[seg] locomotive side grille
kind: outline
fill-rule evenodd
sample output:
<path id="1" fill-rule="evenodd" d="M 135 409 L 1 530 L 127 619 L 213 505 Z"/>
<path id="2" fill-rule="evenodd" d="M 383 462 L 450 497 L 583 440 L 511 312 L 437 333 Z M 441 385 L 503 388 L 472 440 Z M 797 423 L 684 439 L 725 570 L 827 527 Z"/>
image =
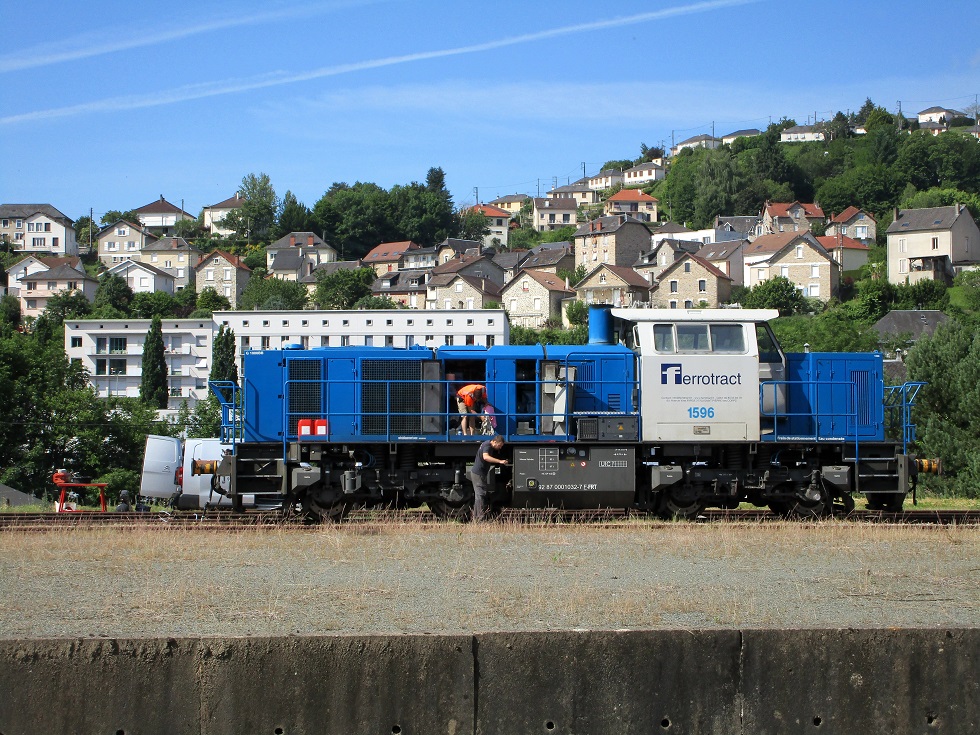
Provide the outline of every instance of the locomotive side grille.
<path id="1" fill-rule="evenodd" d="M 361 365 L 362 379 L 362 432 L 367 435 L 400 434 L 416 434 L 421 432 L 422 426 L 422 362 L 410 360 L 364 360 Z"/>
<path id="2" fill-rule="evenodd" d="M 580 441 L 590 441 L 598 439 L 598 419 L 594 418 L 581 418 L 577 420 L 577 439 Z"/>
<path id="3" fill-rule="evenodd" d="M 851 375 L 851 379 L 854 384 L 857 403 L 856 410 L 856 418 L 859 426 L 866 426 L 873 421 L 872 415 L 872 411 L 870 403 L 874 393 L 871 389 L 871 384 L 870 373 L 866 370 L 862 371 L 852 371 Z"/>
<path id="4" fill-rule="evenodd" d="M 323 364 L 321 359 L 295 359 L 287 361 L 287 379 L 291 381 L 316 381 L 314 382 L 290 382 L 287 400 L 288 421 L 287 434 L 296 436 L 298 421 L 303 418 L 320 418 L 322 411 Z"/>

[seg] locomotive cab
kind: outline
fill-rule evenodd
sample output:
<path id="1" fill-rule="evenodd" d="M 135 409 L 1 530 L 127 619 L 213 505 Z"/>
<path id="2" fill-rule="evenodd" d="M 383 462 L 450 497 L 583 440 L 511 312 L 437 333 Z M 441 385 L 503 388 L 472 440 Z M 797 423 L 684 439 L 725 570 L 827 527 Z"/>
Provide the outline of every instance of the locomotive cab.
<path id="1" fill-rule="evenodd" d="M 674 441 L 689 442 L 758 441 L 769 431 L 786 402 L 785 358 L 766 322 L 779 314 L 774 310 L 746 310 L 613 309 L 613 317 L 632 322 L 632 339 L 642 358 L 640 381 L 641 392 L 642 440 L 652 442 Z"/>

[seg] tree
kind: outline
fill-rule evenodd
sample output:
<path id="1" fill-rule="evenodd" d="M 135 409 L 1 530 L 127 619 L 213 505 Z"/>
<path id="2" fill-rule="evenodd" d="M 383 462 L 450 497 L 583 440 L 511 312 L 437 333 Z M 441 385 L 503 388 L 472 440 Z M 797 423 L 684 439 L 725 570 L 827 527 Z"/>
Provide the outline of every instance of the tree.
<path id="1" fill-rule="evenodd" d="M 659 147 L 649 147 L 641 142 L 640 147 L 640 159 L 638 163 L 654 161 L 652 160 L 663 158 L 664 154 L 663 148 Z"/>
<path id="2" fill-rule="evenodd" d="M 143 401 L 159 409 L 166 409 L 168 405 L 169 395 L 167 369 L 162 332 L 162 322 L 159 315 L 154 315 L 143 346 L 142 363 L 142 374 L 140 386 L 140 396 Z"/>
<path id="3" fill-rule="evenodd" d="M 236 358 L 235 333 L 221 324 L 217 333 L 214 338 L 212 348 L 212 363 L 209 378 L 213 381 L 230 381 L 237 384 L 239 379 Z"/>
<path id="4" fill-rule="evenodd" d="M 60 325 L 67 319 L 86 317 L 92 309 L 92 305 L 81 291 L 74 290 L 57 293 L 48 299 L 44 314 L 54 325 Z"/>
<path id="5" fill-rule="evenodd" d="M 367 295 L 356 301 L 353 308 L 361 310 L 396 309 L 408 308 L 403 304 L 393 300 L 387 296 L 381 296 Z"/>
<path id="6" fill-rule="evenodd" d="M 240 237 L 244 237 L 248 243 L 254 243 L 267 238 L 273 233 L 279 202 L 269 176 L 264 173 L 254 174 L 250 173 L 243 178 L 240 189 L 244 201 L 241 206 L 231 211 L 224 219 L 222 224 L 227 228 L 235 231 Z"/>
<path id="7" fill-rule="evenodd" d="M 633 166 L 633 161 L 629 159 L 616 159 L 607 161 L 603 164 L 601 170 L 610 170 L 625 171 Z"/>
<path id="8" fill-rule="evenodd" d="M 461 239 L 480 241 L 491 232 L 489 225 L 489 218 L 477 209 L 471 208 L 457 214 L 457 221 L 456 232 Z"/>
<path id="9" fill-rule="evenodd" d="M 360 258 L 379 243 L 402 240 L 394 224 L 391 202 L 387 192 L 376 184 L 356 182 L 353 186 L 336 182 L 313 207 L 313 214 L 318 230 L 326 233 L 326 241 L 340 253 L 342 259 Z"/>
<path id="10" fill-rule="evenodd" d="M 312 213 L 304 204 L 300 203 L 292 192 L 287 190 L 284 196 L 278 211 L 276 233 L 277 237 L 282 237 L 293 232 L 305 232 L 312 231 L 313 222 Z"/>
<path id="11" fill-rule="evenodd" d="M 584 302 L 577 300 L 573 300 L 566 307 L 566 314 L 569 324 L 576 326 L 587 325 L 589 312 L 588 305 Z"/>
<path id="12" fill-rule="evenodd" d="M 781 315 L 786 316 L 803 311 L 805 300 L 798 288 L 788 279 L 781 276 L 776 276 L 756 285 L 751 288 L 742 304 L 746 308 L 763 308 L 778 309 Z"/>
<path id="13" fill-rule="evenodd" d="M 884 107 L 877 107 L 869 113 L 865 121 L 864 126 L 867 132 L 870 133 L 874 130 L 881 127 L 894 127 L 894 118 Z"/>
<path id="14" fill-rule="evenodd" d="M 854 116 L 854 121 L 859 125 L 864 125 L 868 117 L 876 108 L 876 106 L 869 97 L 868 97 L 861 107 Z"/>
<path id="15" fill-rule="evenodd" d="M 738 174 L 735 161 L 729 150 L 722 148 L 707 153 L 701 164 L 694 203 L 694 224 L 697 229 L 710 227 L 717 215 L 729 213 L 733 211 L 738 183 Z"/>
<path id="16" fill-rule="evenodd" d="M 177 301 L 173 295 L 160 291 L 135 294 L 130 305 L 130 315 L 139 318 L 150 318 L 154 316 L 167 317 L 173 317 L 176 311 Z"/>
<path id="17" fill-rule="evenodd" d="M 121 210 L 109 210 L 101 217 L 100 221 L 103 227 L 110 225 L 120 220 L 126 221 L 132 224 L 143 226 L 139 216 L 135 210 L 119 211 Z"/>
<path id="18" fill-rule="evenodd" d="M 228 298 L 220 294 L 212 287 L 209 286 L 204 288 L 198 296 L 196 302 L 196 310 L 209 312 L 231 310 L 231 304 Z"/>
<path id="19" fill-rule="evenodd" d="M 321 271 L 317 271 L 317 282 L 313 298 L 314 302 L 319 309 L 351 309 L 360 299 L 371 295 L 371 287 L 376 277 L 374 269 L 365 267 L 357 269 L 342 269 L 330 274 Z"/>
<path id="20" fill-rule="evenodd" d="M 101 278 L 94 297 L 94 308 L 108 307 L 119 312 L 124 315 L 128 314 L 129 308 L 134 295 L 126 280 L 115 274 L 106 273 Z"/>
<path id="21" fill-rule="evenodd" d="M 850 134 L 850 124 L 846 115 L 839 110 L 832 119 L 824 126 L 828 139 L 832 141 L 847 138 Z"/>
<path id="22" fill-rule="evenodd" d="M 277 277 L 264 277 L 261 271 L 255 271 L 241 294 L 238 305 L 241 310 L 261 309 L 270 310 L 299 310 L 305 308 L 309 298 L 309 293 L 304 285 L 293 281 L 287 281 Z"/>

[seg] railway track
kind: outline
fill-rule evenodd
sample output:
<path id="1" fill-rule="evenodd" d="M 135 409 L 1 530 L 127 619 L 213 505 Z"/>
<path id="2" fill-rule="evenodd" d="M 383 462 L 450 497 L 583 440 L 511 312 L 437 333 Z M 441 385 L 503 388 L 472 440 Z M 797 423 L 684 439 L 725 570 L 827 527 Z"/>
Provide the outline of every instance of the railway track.
<path id="1" fill-rule="evenodd" d="M 400 525 L 439 526 L 455 522 L 441 519 L 427 510 L 360 510 L 353 510 L 339 523 L 322 526 L 310 525 L 298 517 L 283 518 L 279 512 L 254 512 L 238 513 L 223 511 L 199 513 L 188 512 L 126 513 L 75 512 L 67 513 L 0 513 L 0 531 L 65 531 L 100 528 L 134 528 L 163 531 L 176 529 L 202 531 L 245 531 L 263 528 L 313 529 L 325 527 L 345 528 L 382 527 Z M 666 523 L 651 514 L 613 510 L 572 511 L 553 509 L 505 509 L 496 518 L 495 523 L 528 526 L 567 524 L 604 527 Z M 878 511 L 856 510 L 845 517 L 838 516 L 833 520 L 860 523 L 956 525 L 980 525 L 980 510 L 910 510 L 897 513 Z M 786 520 L 766 509 L 713 510 L 705 510 L 696 520 L 679 522 L 772 522 Z M 821 519 L 797 519 L 797 522 L 820 523 Z"/>

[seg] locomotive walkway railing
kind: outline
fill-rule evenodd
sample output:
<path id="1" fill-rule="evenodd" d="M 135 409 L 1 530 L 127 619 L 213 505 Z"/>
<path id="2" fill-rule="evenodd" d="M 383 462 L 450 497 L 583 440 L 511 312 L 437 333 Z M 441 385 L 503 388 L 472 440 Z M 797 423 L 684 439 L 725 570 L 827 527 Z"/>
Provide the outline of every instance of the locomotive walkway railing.
<path id="1" fill-rule="evenodd" d="M 886 386 L 884 400 L 887 430 L 900 438 L 903 446 L 903 453 L 908 453 L 908 444 L 915 442 L 917 437 L 916 426 L 912 421 L 911 412 L 921 388 L 925 386 L 926 382 L 909 381 L 897 386 Z"/>
<path id="2" fill-rule="evenodd" d="M 209 381 L 209 388 L 218 400 L 221 411 L 220 439 L 223 443 L 233 445 L 242 439 L 243 427 L 242 405 L 241 400 L 242 396 L 240 387 L 234 381 Z"/>

